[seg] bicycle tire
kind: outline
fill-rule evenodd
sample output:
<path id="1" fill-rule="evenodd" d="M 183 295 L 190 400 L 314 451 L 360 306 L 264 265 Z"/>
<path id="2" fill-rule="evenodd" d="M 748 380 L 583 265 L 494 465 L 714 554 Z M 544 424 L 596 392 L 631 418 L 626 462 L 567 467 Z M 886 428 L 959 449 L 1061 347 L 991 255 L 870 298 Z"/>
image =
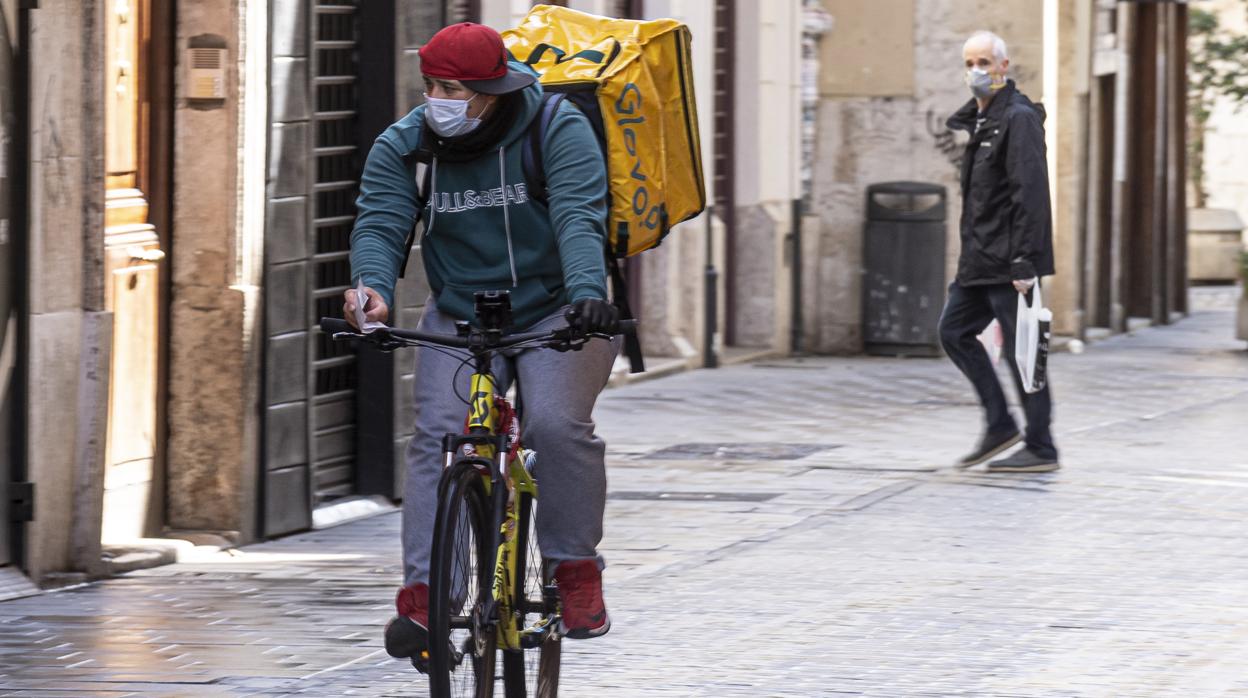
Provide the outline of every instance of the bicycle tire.
<path id="1" fill-rule="evenodd" d="M 502 650 L 504 684 L 506 698 L 557 698 L 561 657 L 561 640 L 552 632 L 539 647 L 521 651 Z M 551 583 L 537 545 L 535 531 L 535 508 L 532 496 L 522 495 L 519 504 L 519 518 L 517 530 L 518 552 L 515 599 L 540 599 L 544 588 Z M 553 609 L 543 609 L 541 613 L 529 612 L 521 616 L 522 627 L 528 617 L 553 614 Z"/>
<path id="2" fill-rule="evenodd" d="M 470 463 L 455 463 L 447 472 L 447 479 L 442 488 L 435 525 L 430 577 L 429 677 L 431 698 L 491 698 L 495 686 L 496 633 L 480 631 L 478 623 L 484 602 L 491 596 L 492 556 L 487 550 L 488 506 L 480 475 Z M 477 630 L 451 627 L 451 616 L 460 614 L 473 620 Z"/>

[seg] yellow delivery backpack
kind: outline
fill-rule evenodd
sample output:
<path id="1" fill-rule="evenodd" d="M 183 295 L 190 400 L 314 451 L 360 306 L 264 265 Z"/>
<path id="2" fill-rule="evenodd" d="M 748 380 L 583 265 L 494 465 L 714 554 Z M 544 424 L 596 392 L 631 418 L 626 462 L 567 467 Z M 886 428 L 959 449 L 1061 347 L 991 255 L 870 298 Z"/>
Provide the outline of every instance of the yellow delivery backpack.
<path id="1" fill-rule="evenodd" d="M 627 257 L 658 245 L 674 225 L 698 215 L 706 206 L 690 51 L 690 32 L 684 24 L 670 19 L 647 21 L 612 19 L 549 5 L 535 5 L 519 27 L 502 32 L 504 43 L 514 58 L 534 68 L 546 93 L 556 93 L 580 107 L 594 126 L 606 160 L 609 183 L 609 258 Z M 537 144 L 556 106 L 547 98 Z"/>

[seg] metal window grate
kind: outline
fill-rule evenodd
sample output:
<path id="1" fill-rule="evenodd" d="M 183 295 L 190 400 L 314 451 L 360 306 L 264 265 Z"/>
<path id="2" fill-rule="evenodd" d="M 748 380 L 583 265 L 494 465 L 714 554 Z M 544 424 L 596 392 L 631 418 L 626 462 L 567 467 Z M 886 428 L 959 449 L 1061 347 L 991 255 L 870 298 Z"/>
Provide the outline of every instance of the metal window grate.
<path id="1" fill-rule="evenodd" d="M 317 231 L 316 254 L 323 254 L 348 249 L 350 233 L 353 225 L 349 222 L 339 224 L 321 225 Z"/>
<path id="2" fill-rule="evenodd" d="M 329 335 L 320 334 L 317 339 L 315 348 L 316 352 L 315 356 L 317 360 L 324 360 L 342 357 L 349 357 L 353 355 L 350 345 L 346 343 L 333 341 Z"/>
<path id="3" fill-rule="evenodd" d="M 324 367 L 317 371 L 315 394 L 319 396 L 346 391 L 354 391 L 356 384 L 356 372 L 354 362 Z M 330 428 L 345 426 L 341 424 L 326 425 L 317 424 L 316 435 Z M 324 454 L 318 453 L 314 469 L 318 468 Z"/>
<path id="4" fill-rule="evenodd" d="M 333 294 L 331 288 L 331 293 L 327 294 L 318 294 L 320 297 L 316 299 L 316 314 L 318 318 L 335 315 L 341 311 L 341 294 Z"/>
<path id="5" fill-rule="evenodd" d="M 354 81 L 346 82 L 346 78 L 335 77 L 333 82 L 318 84 L 316 92 L 317 107 L 319 112 L 342 112 L 353 111 L 356 104 L 356 91 Z"/>
<path id="6" fill-rule="evenodd" d="M 349 179 L 356 174 L 355 152 L 353 151 L 326 155 L 322 155 L 317 158 L 317 182 L 337 182 Z"/>
<path id="7" fill-rule="evenodd" d="M 334 187 L 317 191 L 316 202 L 316 216 L 318 220 L 354 215 L 355 182 L 347 182 L 326 182 Z"/>
<path id="8" fill-rule="evenodd" d="M 352 49 L 348 48 L 333 48 L 319 50 L 317 54 L 318 60 L 317 72 L 319 76 L 350 76 L 354 67 L 354 57 Z"/>
<path id="9" fill-rule="evenodd" d="M 317 288 L 324 288 L 340 286 L 345 287 L 350 284 L 350 267 L 348 259 L 344 258 L 332 261 L 324 261 L 317 264 Z"/>
<path id="10" fill-rule="evenodd" d="M 318 468 L 314 475 L 314 486 L 316 490 L 322 497 L 329 499 L 347 496 L 355 492 L 354 481 L 355 477 L 354 468 L 354 462 L 351 456 L 337 461 L 327 461 Z"/>
<path id="11" fill-rule="evenodd" d="M 317 8 L 317 42 L 324 42 L 355 41 L 354 2 L 344 3 L 331 3 L 322 1 Z"/>
<path id="12" fill-rule="evenodd" d="M 313 122 L 316 138 L 313 153 L 315 172 L 312 216 L 316 249 L 312 272 L 316 317 L 341 314 L 342 292 L 350 285 L 349 242 L 362 159 L 355 136 L 358 107 L 357 0 L 313 0 L 312 52 L 315 57 Z M 353 493 L 355 477 L 355 418 L 354 409 L 357 369 L 353 348 L 317 332 L 314 349 L 314 405 L 312 411 L 312 483 L 315 503 Z"/>
<path id="13" fill-rule="evenodd" d="M 355 133 L 350 119 L 338 119 L 336 120 L 321 120 L 316 124 L 317 140 L 317 148 L 326 148 L 355 146 Z"/>

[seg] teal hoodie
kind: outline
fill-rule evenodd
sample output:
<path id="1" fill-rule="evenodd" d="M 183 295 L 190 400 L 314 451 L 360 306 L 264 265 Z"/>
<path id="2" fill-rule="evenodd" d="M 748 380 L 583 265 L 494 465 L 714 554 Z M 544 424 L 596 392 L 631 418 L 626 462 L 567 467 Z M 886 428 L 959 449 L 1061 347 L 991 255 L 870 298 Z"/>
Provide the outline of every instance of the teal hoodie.
<path id="1" fill-rule="evenodd" d="M 415 151 L 425 124 L 423 104 L 391 126 L 376 139 L 364 167 L 350 247 L 353 286 L 359 281 L 379 292 L 393 309 L 393 290 L 405 254 L 404 243 L 417 214 L 426 222 L 420 241 L 427 278 L 440 310 L 458 319 L 474 320 L 474 291 L 510 290 L 516 330 L 523 329 L 571 302 L 607 298 L 605 260 L 607 179 L 600 150 L 588 119 L 567 101 L 561 102 L 546 134 L 542 150 L 549 207 L 529 198 L 521 160 L 524 136 L 541 107 L 542 88 L 536 83 L 524 89 L 522 113 L 496 146 L 472 162 L 433 162 L 429 201 L 419 213 L 414 168 L 403 157 Z M 513 68 L 528 69 L 513 61 Z"/>

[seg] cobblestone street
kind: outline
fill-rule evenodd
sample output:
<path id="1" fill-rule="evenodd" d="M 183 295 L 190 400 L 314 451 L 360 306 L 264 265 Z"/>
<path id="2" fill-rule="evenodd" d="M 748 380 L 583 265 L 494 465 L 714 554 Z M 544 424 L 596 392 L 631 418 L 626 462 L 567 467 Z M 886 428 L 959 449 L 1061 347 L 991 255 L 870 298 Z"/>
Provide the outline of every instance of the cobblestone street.
<path id="1" fill-rule="evenodd" d="M 978 438 L 979 410 L 968 383 L 946 359 L 796 358 L 686 373 L 611 389 L 601 399 L 596 418 L 609 445 L 610 497 L 604 546 L 606 595 L 615 625 L 602 640 L 564 643 L 563 690 L 566 696 L 1248 696 L 1248 350 L 1234 340 L 1229 290 L 1197 289 L 1190 319 L 1091 344 L 1083 354 L 1054 354 L 1051 368 L 1062 471 L 1040 475 L 992 475 L 947 467 Z M 389 514 L 92 584 L 0 604 L 0 696 L 423 695 L 426 685 L 410 666 L 384 656 L 379 636 L 399 577 L 398 514 Z"/>

